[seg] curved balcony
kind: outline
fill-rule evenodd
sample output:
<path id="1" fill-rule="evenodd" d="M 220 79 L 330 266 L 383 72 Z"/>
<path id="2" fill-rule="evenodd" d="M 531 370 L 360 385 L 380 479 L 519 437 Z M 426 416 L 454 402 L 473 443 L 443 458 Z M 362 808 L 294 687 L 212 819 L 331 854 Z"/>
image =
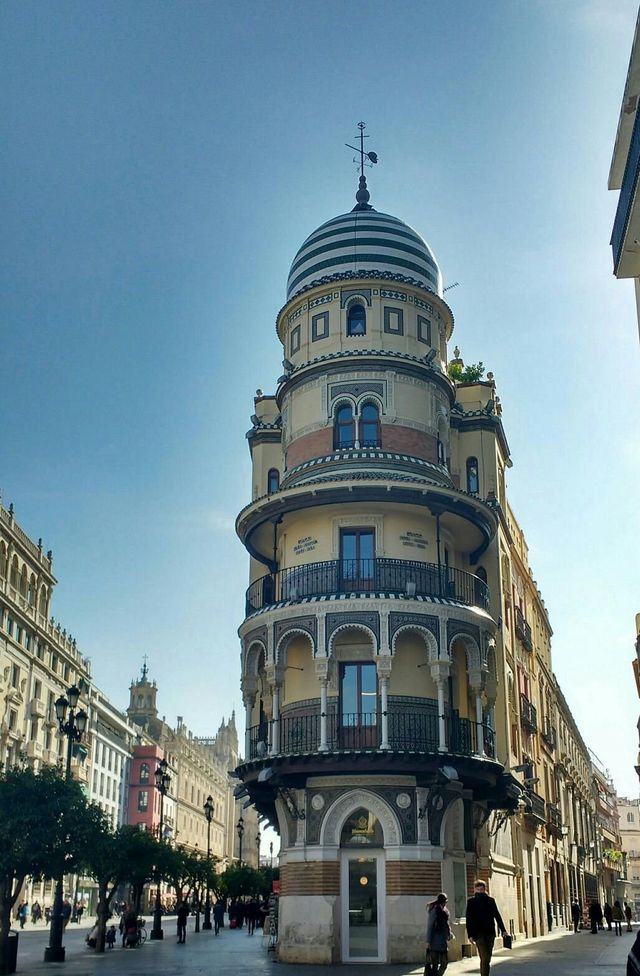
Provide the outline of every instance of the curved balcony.
<path id="1" fill-rule="evenodd" d="M 321 717 L 319 713 L 281 717 L 278 721 L 278 754 L 291 756 L 325 751 L 332 752 L 380 750 L 382 741 L 381 716 L 375 713 L 365 715 L 347 714 L 326 716 L 326 744 L 322 743 Z M 419 713 L 388 715 L 388 745 L 383 748 L 393 752 L 418 752 L 436 755 L 439 751 L 438 718 L 436 714 Z M 447 754 L 495 758 L 494 730 L 483 724 L 480 737 L 476 722 L 455 715 L 446 717 Z M 249 729 L 249 761 L 264 759 L 271 753 L 269 739 L 274 737 L 273 723 L 264 723 Z"/>
<path id="2" fill-rule="evenodd" d="M 484 581 L 470 573 L 436 564 L 410 560 L 375 558 L 354 560 L 334 560 L 312 563 L 279 571 L 264 576 L 252 583 L 246 593 L 246 616 L 283 601 L 295 601 L 313 597 L 328 597 L 362 593 L 376 593 L 407 597 L 443 598 L 489 611 L 489 589 Z"/>

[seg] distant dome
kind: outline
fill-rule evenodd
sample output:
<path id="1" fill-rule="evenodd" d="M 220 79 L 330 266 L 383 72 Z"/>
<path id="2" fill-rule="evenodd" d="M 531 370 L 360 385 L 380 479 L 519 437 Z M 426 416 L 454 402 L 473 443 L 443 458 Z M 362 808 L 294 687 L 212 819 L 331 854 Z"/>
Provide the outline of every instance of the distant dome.
<path id="1" fill-rule="evenodd" d="M 431 250 L 418 233 L 398 218 L 369 209 L 357 209 L 325 222 L 305 240 L 293 260 L 287 283 L 287 301 L 296 294 L 314 283 L 338 274 L 376 271 L 406 279 L 412 279 L 438 295 L 442 296 L 442 276 Z"/>

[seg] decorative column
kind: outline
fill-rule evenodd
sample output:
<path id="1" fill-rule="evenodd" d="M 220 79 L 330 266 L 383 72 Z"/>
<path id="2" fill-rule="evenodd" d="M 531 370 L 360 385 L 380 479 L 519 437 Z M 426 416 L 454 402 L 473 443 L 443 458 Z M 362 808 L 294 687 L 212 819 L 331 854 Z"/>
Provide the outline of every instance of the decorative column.
<path id="1" fill-rule="evenodd" d="M 483 713 L 482 694 L 482 674 L 471 672 L 469 675 L 469 686 L 475 697 L 476 719 L 476 755 L 484 755 Z"/>
<path id="2" fill-rule="evenodd" d="M 379 747 L 382 751 L 390 749 L 389 734 L 388 709 L 388 691 L 391 668 L 391 656 L 380 656 L 377 661 L 377 670 L 380 693 L 380 713 L 381 717 L 380 740 Z"/>
<path id="3" fill-rule="evenodd" d="M 431 663 L 430 669 L 432 678 L 436 684 L 438 699 L 438 752 L 448 752 L 445 707 L 445 690 L 446 684 L 450 671 L 450 661 L 439 660 Z"/>
<path id="4" fill-rule="evenodd" d="M 318 747 L 318 751 L 328 751 L 329 747 L 328 742 L 328 680 L 329 664 L 328 659 L 316 659 L 315 664 L 315 673 L 320 682 L 320 741 Z"/>
<path id="5" fill-rule="evenodd" d="M 272 687 L 272 724 L 271 747 L 271 754 L 277 754 L 280 749 L 280 690 L 279 685 L 275 684 Z"/>
<path id="6" fill-rule="evenodd" d="M 252 714 L 257 692 L 257 681 L 244 678 L 242 682 L 243 701 L 245 708 L 245 735 L 244 756 L 246 762 L 251 759 L 256 757 L 251 757 L 251 730 Z"/>

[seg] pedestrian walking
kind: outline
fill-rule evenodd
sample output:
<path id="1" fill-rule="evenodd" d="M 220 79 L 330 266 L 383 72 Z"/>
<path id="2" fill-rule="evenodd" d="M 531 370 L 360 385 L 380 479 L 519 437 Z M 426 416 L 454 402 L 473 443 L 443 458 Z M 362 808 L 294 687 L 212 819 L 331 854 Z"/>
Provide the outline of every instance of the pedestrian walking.
<path id="1" fill-rule="evenodd" d="M 224 904 L 221 899 L 215 903 L 212 910 L 214 925 L 214 932 L 216 936 L 219 934 L 219 929 L 223 926 L 224 918 Z"/>
<path id="2" fill-rule="evenodd" d="M 604 906 L 603 911 L 604 918 L 607 924 L 609 932 L 612 930 L 613 909 L 607 902 Z"/>
<path id="3" fill-rule="evenodd" d="M 177 924 L 178 944 L 186 944 L 186 936 L 187 922 L 189 915 L 189 908 L 186 902 L 182 901 L 178 907 L 177 912 Z"/>
<path id="4" fill-rule="evenodd" d="M 625 900 L 624 905 L 624 913 L 627 925 L 626 932 L 632 932 L 632 927 L 631 923 L 633 915 L 632 909 L 629 904 Z"/>
<path id="5" fill-rule="evenodd" d="M 18 918 L 20 926 L 20 929 L 24 929 L 25 924 L 28 919 L 28 906 L 27 902 L 23 902 L 20 906 L 18 910 Z"/>
<path id="6" fill-rule="evenodd" d="M 591 925 L 591 934 L 598 934 L 598 927 L 602 927 L 603 917 L 603 911 L 598 901 L 595 899 L 589 903 L 588 913 Z"/>
<path id="7" fill-rule="evenodd" d="M 619 900 L 616 900 L 613 907 L 613 921 L 616 935 L 622 935 L 622 923 L 624 920 L 624 913 Z"/>
<path id="8" fill-rule="evenodd" d="M 42 911 L 38 901 L 37 900 L 32 904 L 31 915 L 32 924 L 36 924 L 40 920 L 42 916 Z"/>
<path id="9" fill-rule="evenodd" d="M 63 930 L 66 930 L 68 924 L 72 913 L 72 908 L 70 903 L 68 899 L 64 899 L 62 909 L 63 926 Z"/>
<path id="10" fill-rule="evenodd" d="M 109 949 L 113 949 L 115 944 L 116 938 L 116 930 L 115 925 L 111 925 L 107 931 L 105 937 L 105 941 Z"/>
<path id="11" fill-rule="evenodd" d="M 442 976 L 448 965 L 448 943 L 453 937 L 449 920 L 449 912 L 447 908 L 447 897 L 446 893 L 440 893 L 435 900 L 427 906 L 426 946 L 425 976 Z"/>
<path id="12" fill-rule="evenodd" d="M 480 976 L 489 976 L 491 959 L 494 945 L 497 924 L 499 933 L 503 936 L 507 935 L 505 926 L 494 899 L 487 894 L 485 881 L 477 880 L 474 884 L 474 895 L 468 900 L 466 908 L 466 924 L 467 932 L 471 941 L 476 944 L 480 958 Z"/>
<path id="13" fill-rule="evenodd" d="M 574 899 L 571 904 L 571 914 L 574 930 L 574 934 L 578 932 L 581 919 L 582 915 L 582 909 L 577 899 Z"/>

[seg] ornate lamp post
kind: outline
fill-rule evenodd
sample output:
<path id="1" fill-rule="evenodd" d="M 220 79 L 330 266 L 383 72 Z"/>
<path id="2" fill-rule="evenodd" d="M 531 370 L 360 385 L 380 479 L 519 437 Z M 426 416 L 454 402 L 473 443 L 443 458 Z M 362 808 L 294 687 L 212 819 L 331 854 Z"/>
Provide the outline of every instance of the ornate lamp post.
<path id="1" fill-rule="evenodd" d="M 211 918 L 210 889 L 209 877 L 210 867 L 210 858 L 211 854 L 210 845 L 210 838 L 211 826 L 214 810 L 213 798 L 209 794 L 204 805 L 204 811 L 207 824 L 207 881 L 205 911 L 205 916 L 202 928 L 209 931 L 212 927 Z"/>
<path id="2" fill-rule="evenodd" d="M 260 854 L 261 834 L 259 830 L 257 832 L 256 839 L 257 861 L 257 868 L 259 871 L 260 865 Z"/>
<path id="3" fill-rule="evenodd" d="M 171 779 L 168 773 L 168 763 L 164 758 L 158 762 L 155 772 L 155 786 L 160 794 L 159 840 L 161 844 L 163 840 L 164 822 L 164 798 L 169 790 Z M 158 877 L 154 914 L 154 921 L 150 936 L 152 940 L 163 940 L 160 877 Z"/>
<path id="4" fill-rule="evenodd" d="M 55 710 L 60 732 L 68 739 L 65 776 L 67 780 L 71 779 L 71 763 L 73 742 L 80 740 L 86 729 L 88 715 L 83 709 L 76 711 L 80 696 L 80 691 L 75 685 L 67 690 L 67 697 L 61 696 L 55 701 Z M 62 944 L 64 927 L 63 912 L 63 896 L 64 874 L 57 879 L 51 920 L 49 946 L 45 948 L 44 962 L 63 962 L 65 958 L 65 949 Z"/>
<path id="5" fill-rule="evenodd" d="M 270 863 L 270 868 L 272 871 L 273 867 L 273 841 L 271 841 L 269 845 Z"/>
<path id="6" fill-rule="evenodd" d="M 242 851 L 244 828 L 244 821 L 241 813 L 236 828 L 239 840 L 239 855 L 238 862 L 241 866 L 242 862 Z"/>

